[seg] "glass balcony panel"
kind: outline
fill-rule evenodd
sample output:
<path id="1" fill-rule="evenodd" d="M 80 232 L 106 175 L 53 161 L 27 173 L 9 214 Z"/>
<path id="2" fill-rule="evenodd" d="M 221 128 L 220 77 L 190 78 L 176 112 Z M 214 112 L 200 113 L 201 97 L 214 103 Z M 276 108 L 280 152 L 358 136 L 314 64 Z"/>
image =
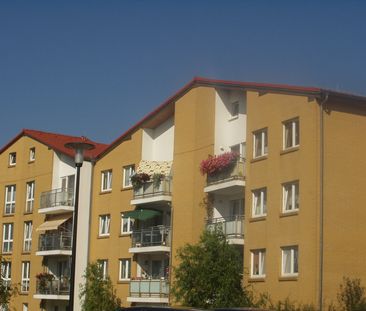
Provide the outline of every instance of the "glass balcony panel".
<path id="1" fill-rule="evenodd" d="M 69 278 L 63 278 L 65 279 L 45 280 L 37 280 L 36 285 L 36 292 L 37 294 L 50 295 L 69 295 L 70 287 L 70 285 Z"/>
<path id="2" fill-rule="evenodd" d="M 39 237 L 39 244 L 38 250 L 40 251 L 61 250 L 71 250 L 72 238 L 72 237 L 71 233 L 61 232 L 57 232 L 55 233 L 51 233 L 41 234 Z"/>
<path id="3" fill-rule="evenodd" d="M 40 206 L 41 210 L 43 208 L 49 208 L 59 206 L 73 206 L 74 196 L 74 189 L 67 189 L 62 188 L 58 189 L 55 189 L 47 192 L 43 192 L 41 195 Z"/>
<path id="4" fill-rule="evenodd" d="M 167 177 L 163 179 L 162 179 L 159 184 L 154 184 L 154 182 L 152 181 L 145 182 L 139 189 L 134 190 L 134 199 L 141 198 L 157 196 L 166 195 L 171 195 L 171 190 L 172 192 L 171 185 L 171 177 Z"/>
<path id="5" fill-rule="evenodd" d="M 157 226 L 146 229 L 138 230 L 134 230 L 132 233 L 132 247 L 139 247 L 162 246 L 170 246 L 170 227 L 164 226 Z"/>
<path id="6" fill-rule="evenodd" d="M 245 176 L 245 162 L 244 158 L 239 158 L 235 164 L 233 166 L 219 172 L 207 176 L 207 185 L 210 185 L 218 183 L 225 182 L 231 180 L 244 180 Z"/>
<path id="7" fill-rule="evenodd" d="M 228 238 L 244 238 L 244 216 L 229 216 L 231 217 L 209 219 L 206 226 L 207 230 L 211 231 L 216 230 L 222 230 L 223 234 Z"/>
<path id="8" fill-rule="evenodd" d="M 169 293 L 169 284 L 167 280 L 163 279 L 151 279 L 147 280 L 131 280 L 130 283 L 130 296 L 133 297 L 168 297 Z"/>

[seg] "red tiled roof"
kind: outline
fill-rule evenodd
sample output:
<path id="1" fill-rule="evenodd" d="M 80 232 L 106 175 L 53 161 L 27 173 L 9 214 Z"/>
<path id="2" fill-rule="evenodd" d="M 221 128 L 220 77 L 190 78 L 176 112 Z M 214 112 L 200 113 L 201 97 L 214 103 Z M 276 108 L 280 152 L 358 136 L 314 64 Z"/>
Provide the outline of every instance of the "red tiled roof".
<path id="1" fill-rule="evenodd" d="M 85 159 L 89 160 L 94 159 L 109 146 L 106 144 L 97 143 L 85 137 L 72 136 L 60 134 L 46 132 L 28 129 L 23 129 L 19 134 L 6 145 L 0 149 L 0 154 L 3 152 L 20 138 L 24 136 L 27 136 L 36 140 L 41 143 L 46 145 L 55 151 L 57 151 L 69 156 L 72 157 L 74 156 L 74 151 L 65 147 L 65 144 L 69 142 L 79 142 L 81 141 L 95 145 L 95 149 L 85 152 Z"/>
<path id="2" fill-rule="evenodd" d="M 116 139 L 106 148 L 102 152 L 98 154 L 98 158 L 102 157 L 120 143 L 124 139 L 128 137 L 136 130 L 152 117 L 169 105 L 172 104 L 181 97 L 195 87 L 204 86 L 230 88 L 235 88 L 252 91 L 280 93 L 287 94 L 302 95 L 320 99 L 324 98 L 326 94 L 332 96 L 341 98 L 345 98 L 366 104 L 366 97 L 340 92 L 314 87 L 309 87 L 295 86 L 283 84 L 262 83 L 221 80 L 199 77 L 195 77 L 189 82 L 155 109 L 138 122 Z"/>

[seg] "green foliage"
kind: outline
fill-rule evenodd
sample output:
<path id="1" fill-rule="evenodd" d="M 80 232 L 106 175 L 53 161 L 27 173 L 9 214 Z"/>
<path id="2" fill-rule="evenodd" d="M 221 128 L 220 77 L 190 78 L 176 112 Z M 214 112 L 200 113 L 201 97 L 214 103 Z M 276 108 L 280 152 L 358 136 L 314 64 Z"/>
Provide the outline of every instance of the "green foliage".
<path id="1" fill-rule="evenodd" d="M 103 272 L 101 266 L 97 263 L 90 263 L 87 267 L 84 274 L 85 284 L 80 285 L 80 297 L 82 300 L 82 311 L 98 311 L 115 310 L 119 307 L 121 303 L 120 299 L 116 295 L 112 283 L 109 277 L 103 280 Z"/>
<path id="2" fill-rule="evenodd" d="M 172 288 L 172 292 L 177 302 L 181 303 L 185 306 L 200 308 L 218 308 L 247 306 L 251 306 L 251 295 L 246 289 L 242 287 L 242 259 L 238 250 L 232 245 L 228 244 L 225 237 L 222 232 L 216 231 L 212 232 L 206 231 L 201 236 L 198 244 L 194 245 L 188 244 L 178 250 L 177 257 L 180 263 L 174 270 L 175 281 Z"/>
<path id="3" fill-rule="evenodd" d="M 365 289 L 361 284 L 360 279 L 351 279 L 344 276 L 343 282 L 340 286 L 340 290 L 337 296 L 338 300 L 341 310 L 346 311 L 361 311 L 366 310 L 366 306 Z"/>
<path id="4" fill-rule="evenodd" d="M 6 260 L 0 257 L 1 270 L 0 285 L 0 308 L 4 308 L 4 310 L 6 310 L 10 301 L 11 297 L 17 294 L 17 289 L 14 285 L 7 283 L 3 280 L 3 265 L 6 261 Z"/>
<path id="5" fill-rule="evenodd" d="M 267 310 L 280 311 L 316 311 L 317 309 L 314 305 L 310 304 L 299 304 L 287 298 L 284 300 L 276 302 L 278 303 L 273 303 L 268 293 L 261 293 L 257 299 L 253 304 L 255 307 Z"/>

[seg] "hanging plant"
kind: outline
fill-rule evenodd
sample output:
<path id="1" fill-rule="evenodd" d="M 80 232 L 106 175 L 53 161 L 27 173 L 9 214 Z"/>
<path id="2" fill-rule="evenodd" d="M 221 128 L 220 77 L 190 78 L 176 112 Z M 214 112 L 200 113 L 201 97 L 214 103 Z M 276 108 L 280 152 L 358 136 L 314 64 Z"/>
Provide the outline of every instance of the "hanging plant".
<path id="1" fill-rule="evenodd" d="M 142 187 L 143 184 L 150 180 L 150 176 L 148 174 L 144 173 L 137 173 L 132 176 L 131 177 L 131 182 L 134 190 L 137 190 Z"/>
<path id="2" fill-rule="evenodd" d="M 203 160 L 200 164 L 200 171 L 202 175 L 206 174 L 209 175 L 213 175 L 220 172 L 230 168 L 234 165 L 239 157 L 238 153 L 234 152 L 227 152 L 222 154 L 213 156 L 209 156 L 206 160 Z"/>
<path id="3" fill-rule="evenodd" d="M 162 180 L 165 178 L 165 175 L 161 173 L 155 173 L 152 175 L 152 179 L 154 188 L 159 188 L 160 185 Z"/>

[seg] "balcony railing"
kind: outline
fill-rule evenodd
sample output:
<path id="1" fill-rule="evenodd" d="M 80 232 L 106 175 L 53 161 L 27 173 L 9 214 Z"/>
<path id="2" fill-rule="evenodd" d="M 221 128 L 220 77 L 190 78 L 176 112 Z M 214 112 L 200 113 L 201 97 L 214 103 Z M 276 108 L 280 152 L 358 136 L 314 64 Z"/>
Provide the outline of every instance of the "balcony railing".
<path id="1" fill-rule="evenodd" d="M 163 279 L 156 279 L 158 280 L 153 279 L 149 280 L 131 280 L 130 283 L 130 296 L 133 297 L 161 297 L 161 298 L 170 296 L 169 295 L 169 284 L 167 280 Z"/>
<path id="2" fill-rule="evenodd" d="M 231 167 L 220 172 L 216 173 L 207 176 L 207 185 L 211 185 L 214 184 L 228 181 L 233 180 L 244 180 L 245 178 L 245 159 L 243 158 L 239 158 L 235 164 Z"/>
<path id="3" fill-rule="evenodd" d="M 59 232 L 55 233 L 51 233 L 41 234 L 39 237 L 38 250 L 41 251 L 62 250 L 71 250 L 72 241 L 72 237 L 71 233 Z"/>
<path id="4" fill-rule="evenodd" d="M 207 230 L 221 230 L 225 236 L 229 239 L 231 238 L 242 239 L 244 238 L 244 216 L 230 216 L 232 217 L 219 218 L 215 218 L 207 220 Z"/>
<path id="5" fill-rule="evenodd" d="M 132 247 L 139 247 L 162 246 L 170 246 L 170 227 L 164 226 L 155 226 L 157 227 L 152 227 L 148 229 L 136 230 L 132 231 Z"/>
<path id="6" fill-rule="evenodd" d="M 40 204 L 40 208 L 48 208 L 60 206 L 73 206 L 74 196 L 74 190 L 72 189 L 65 189 L 61 188 L 59 189 L 55 189 L 47 192 L 43 192 L 41 195 Z"/>
<path id="7" fill-rule="evenodd" d="M 139 189 L 134 190 L 134 199 L 146 198 L 156 196 L 167 195 L 171 195 L 172 189 L 171 177 L 167 177 L 163 179 L 162 179 L 159 184 L 157 184 L 152 181 L 145 182 Z"/>
<path id="8" fill-rule="evenodd" d="M 70 287 L 70 282 L 66 277 L 65 279 L 57 280 L 37 280 L 36 285 L 36 292 L 37 294 L 46 295 L 69 295 Z"/>

